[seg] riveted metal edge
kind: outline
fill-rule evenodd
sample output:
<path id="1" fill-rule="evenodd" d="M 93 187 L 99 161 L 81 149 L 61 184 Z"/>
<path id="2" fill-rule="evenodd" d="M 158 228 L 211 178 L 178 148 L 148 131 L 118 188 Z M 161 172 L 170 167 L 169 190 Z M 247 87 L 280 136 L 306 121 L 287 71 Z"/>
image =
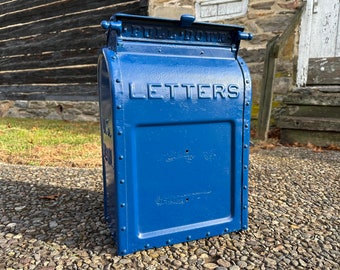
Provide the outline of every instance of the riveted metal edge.
<path id="1" fill-rule="evenodd" d="M 117 212 L 116 216 L 117 236 L 116 242 L 118 246 L 118 253 L 121 255 L 125 255 L 129 249 L 127 236 L 128 232 L 127 216 L 128 210 L 127 198 L 126 159 L 125 144 L 124 115 L 123 88 L 121 74 L 119 66 L 119 58 L 116 52 L 111 50 L 110 53 L 115 57 L 112 57 L 110 62 L 111 66 L 110 75 L 112 91 L 113 107 L 112 105 L 113 114 L 112 112 L 114 132 L 113 140 L 115 152 L 114 154 L 115 162 L 115 180 L 117 199 L 116 197 Z"/>
<path id="2" fill-rule="evenodd" d="M 242 183 L 241 214 L 241 229 L 248 229 L 248 178 L 249 166 L 250 138 L 251 104 L 252 100 L 251 99 L 251 78 L 249 70 L 246 64 L 242 58 L 238 56 L 238 61 L 243 74 L 244 84 L 243 121 L 243 142 L 242 165 Z"/>

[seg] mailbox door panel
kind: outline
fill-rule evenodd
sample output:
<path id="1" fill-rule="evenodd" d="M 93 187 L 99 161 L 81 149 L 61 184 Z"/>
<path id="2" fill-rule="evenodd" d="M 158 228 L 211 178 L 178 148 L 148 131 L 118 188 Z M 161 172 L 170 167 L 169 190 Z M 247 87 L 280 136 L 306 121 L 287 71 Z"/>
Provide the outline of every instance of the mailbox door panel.
<path id="1" fill-rule="evenodd" d="M 148 247 L 155 247 L 224 233 L 241 229 L 241 207 L 243 120 L 244 86 L 243 77 L 237 61 L 219 50 L 214 52 L 212 48 L 204 48 L 206 56 L 201 55 L 202 49 L 186 50 L 185 55 L 171 54 L 156 50 L 156 46 L 148 48 L 147 53 L 122 52 L 117 54 L 117 67 L 121 72 L 115 94 L 119 111 L 115 121 L 122 132 L 124 140 L 124 167 L 120 167 L 120 174 L 124 174 L 126 189 L 126 198 L 122 198 L 124 204 L 126 219 L 119 222 L 124 229 L 119 232 L 122 239 L 129 238 L 129 246 L 124 247 L 130 252 Z M 122 157 L 120 153 L 116 153 L 116 159 Z M 208 55 L 219 55 L 222 57 L 213 57 Z"/>

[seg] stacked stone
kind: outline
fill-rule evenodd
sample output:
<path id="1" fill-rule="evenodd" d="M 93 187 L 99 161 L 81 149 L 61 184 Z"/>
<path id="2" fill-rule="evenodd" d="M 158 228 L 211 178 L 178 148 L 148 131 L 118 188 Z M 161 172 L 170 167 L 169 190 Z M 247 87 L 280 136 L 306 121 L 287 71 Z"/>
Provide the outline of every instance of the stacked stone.
<path id="1" fill-rule="evenodd" d="M 98 122 L 100 117 L 99 113 L 99 109 L 98 102 L 90 101 L 54 101 L 18 100 L 16 101 L 0 101 L 0 117 L 5 117 L 3 116 L 18 118 L 39 118 L 55 120 L 76 121 L 83 121 Z"/>

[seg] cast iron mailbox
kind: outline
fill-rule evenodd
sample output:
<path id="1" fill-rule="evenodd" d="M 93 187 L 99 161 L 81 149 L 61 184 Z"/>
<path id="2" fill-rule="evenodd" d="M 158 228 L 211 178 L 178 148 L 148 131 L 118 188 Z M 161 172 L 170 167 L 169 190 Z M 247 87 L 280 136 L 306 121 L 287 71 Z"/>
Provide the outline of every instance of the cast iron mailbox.
<path id="1" fill-rule="evenodd" d="M 251 81 L 248 69 L 244 61 L 237 55 L 241 39 L 251 39 L 251 35 L 243 32 L 243 28 L 238 26 L 196 23 L 191 15 L 183 15 L 179 21 L 122 14 L 115 14 L 109 21 L 102 21 L 102 27 L 107 30 L 107 46 L 102 49 L 98 61 L 98 77 L 101 123 L 105 215 L 115 240 L 119 254 L 123 255 L 137 251 L 246 229 L 248 214 L 248 162 L 250 130 Z"/>

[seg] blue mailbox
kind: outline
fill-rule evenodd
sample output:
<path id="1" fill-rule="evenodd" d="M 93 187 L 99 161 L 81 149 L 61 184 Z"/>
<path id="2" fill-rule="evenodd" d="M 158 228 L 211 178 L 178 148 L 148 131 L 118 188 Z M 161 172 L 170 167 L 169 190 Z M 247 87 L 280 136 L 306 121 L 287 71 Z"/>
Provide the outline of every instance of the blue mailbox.
<path id="1" fill-rule="evenodd" d="M 140 250 L 203 238 L 246 229 L 248 225 L 248 201 L 247 197 L 251 99 L 251 78 L 246 64 L 238 55 L 240 40 L 252 38 L 251 34 L 243 33 L 243 27 L 194 22 L 194 17 L 184 14 L 179 21 L 122 14 L 115 14 L 109 21 L 102 21 L 102 27 L 107 30 L 107 46 L 101 50 L 98 62 L 98 78 L 101 124 L 105 216 L 117 245 L 118 254 L 123 255 Z"/>

